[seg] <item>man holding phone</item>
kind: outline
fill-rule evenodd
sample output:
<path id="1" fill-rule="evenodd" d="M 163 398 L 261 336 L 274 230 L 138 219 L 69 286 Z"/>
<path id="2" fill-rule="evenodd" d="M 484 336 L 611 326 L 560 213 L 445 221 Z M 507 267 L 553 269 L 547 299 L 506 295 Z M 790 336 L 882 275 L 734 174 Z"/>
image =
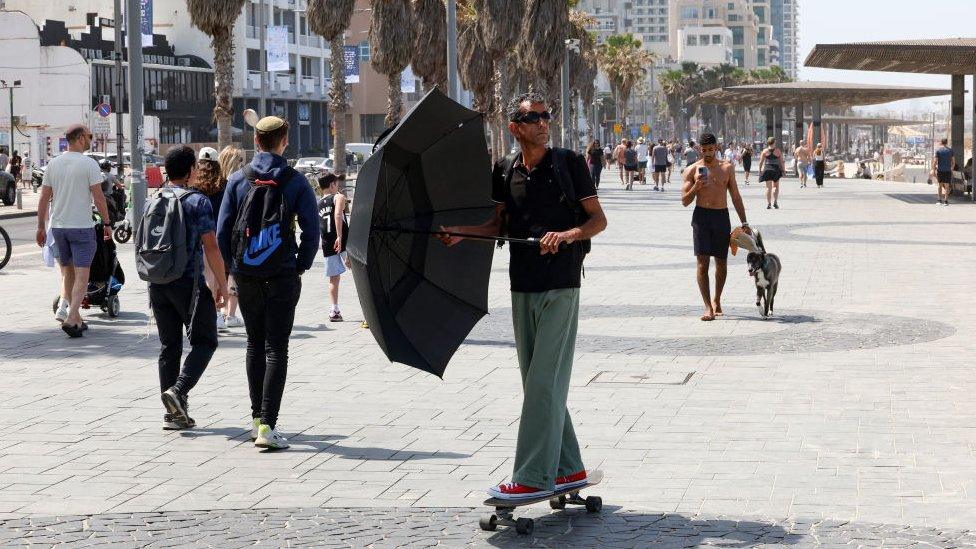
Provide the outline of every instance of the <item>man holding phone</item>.
<path id="1" fill-rule="evenodd" d="M 727 259 L 731 229 L 726 197 L 730 196 L 745 233 L 752 234 L 746 219 L 744 205 L 735 180 L 734 167 L 730 162 L 716 160 L 717 138 L 711 133 L 701 134 L 700 141 L 702 158 L 689 165 L 683 173 L 682 204 L 686 207 L 694 201 L 695 205 L 692 222 L 695 255 L 697 259 L 697 279 L 705 310 L 700 320 L 710 321 L 723 314 L 721 303 L 721 295 L 724 288 L 727 272 Z M 715 298 L 711 299 L 708 273 L 711 257 L 715 258 L 716 267 Z"/>

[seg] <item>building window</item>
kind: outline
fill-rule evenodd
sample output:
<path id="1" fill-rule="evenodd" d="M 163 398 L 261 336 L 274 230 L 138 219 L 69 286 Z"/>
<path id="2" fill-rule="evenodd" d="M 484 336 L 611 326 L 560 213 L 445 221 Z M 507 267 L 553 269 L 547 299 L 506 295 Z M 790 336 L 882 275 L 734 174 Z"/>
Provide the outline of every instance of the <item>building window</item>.
<path id="1" fill-rule="evenodd" d="M 370 47 L 368 41 L 362 41 L 359 45 L 359 54 L 360 62 L 366 62 L 370 61 Z"/>
<path id="2" fill-rule="evenodd" d="M 712 43 L 718 45 L 722 44 L 723 43 L 722 36 L 720 35 L 712 35 Z"/>
<path id="3" fill-rule="evenodd" d="M 260 50 L 254 49 L 247 49 L 247 71 L 253 71 L 257 72 L 261 70 L 260 56 Z"/>
<path id="4" fill-rule="evenodd" d="M 681 14 L 681 18 L 685 20 L 692 19 L 698 19 L 698 9 L 694 7 L 687 6 L 682 8 Z"/>
<path id="5" fill-rule="evenodd" d="M 689 35 L 686 39 L 686 45 L 689 46 L 697 46 L 698 44 L 697 36 L 695 35 Z"/>
<path id="6" fill-rule="evenodd" d="M 710 39 L 709 35 L 701 35 L 700 38 L 700 45 L 705 46 L 710 44 Z"/>
<path id="7" fill-rule="evenodd" d="M 733 45 L 744 45 L 744 36 L 743 27 L 731 27 L 733 37 L 732 41 Z"/>

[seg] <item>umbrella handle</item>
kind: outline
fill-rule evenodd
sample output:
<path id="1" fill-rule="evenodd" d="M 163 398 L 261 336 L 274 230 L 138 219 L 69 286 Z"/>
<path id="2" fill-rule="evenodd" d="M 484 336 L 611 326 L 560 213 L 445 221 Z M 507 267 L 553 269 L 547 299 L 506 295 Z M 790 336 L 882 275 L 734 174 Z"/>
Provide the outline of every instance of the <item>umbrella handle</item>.
<path id="1" fill-rule="evenodd" d="M 435 236 L 444 235 L 460 237 L 475 240 L 497 242 L 506 242 L 516 244 L 532 245 L 539 246 L 539 238 L 517 238 L 497 236 L 489 236 L 464 233 L 412 229 L 397 227 L 392 227 L 375 225 L 370 228 L 375 231 L 384 231 L 397 232 L 411 234 L 421 234 Z"/>

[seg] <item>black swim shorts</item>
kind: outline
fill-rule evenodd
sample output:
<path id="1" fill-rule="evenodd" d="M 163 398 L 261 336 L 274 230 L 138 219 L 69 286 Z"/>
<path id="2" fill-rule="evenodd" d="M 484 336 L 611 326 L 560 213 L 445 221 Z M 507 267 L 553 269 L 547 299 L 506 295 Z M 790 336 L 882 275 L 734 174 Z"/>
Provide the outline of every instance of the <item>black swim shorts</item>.
<path id="1" fill-rule="evenodd" d="M 721 259 L 727 259 L 731 229 L 729 213 L 728 208 L 718 209 L 703 208 L 696 206 L 693 213 L 692 221 L 694 248 L 694 253 L 697 257 L 702 255 L 715 257 Z"/>

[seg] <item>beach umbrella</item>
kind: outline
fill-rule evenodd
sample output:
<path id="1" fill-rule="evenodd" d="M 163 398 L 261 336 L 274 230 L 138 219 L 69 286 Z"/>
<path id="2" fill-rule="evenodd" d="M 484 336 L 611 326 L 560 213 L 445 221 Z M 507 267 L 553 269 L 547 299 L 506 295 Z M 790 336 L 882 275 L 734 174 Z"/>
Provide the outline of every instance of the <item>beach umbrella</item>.
<path id="1" fill-rule="evenodd" d="M 487 292 L 493 252 L 492 241 L 465 240 L 449 249 L 432 236 L 443 225 L 481 225 L 493 215 L 494 205 L 490 198 L 491 170 L 482 115 L 458 104 L 434 88 L 388 133 L 381 137 L 372 156 L 365 162 L 357 177 L 347 248 L 360 301 L 370 331 L 389 359 L 441 376 L 449 361 L 476 323 L 487 313 Z"/>

